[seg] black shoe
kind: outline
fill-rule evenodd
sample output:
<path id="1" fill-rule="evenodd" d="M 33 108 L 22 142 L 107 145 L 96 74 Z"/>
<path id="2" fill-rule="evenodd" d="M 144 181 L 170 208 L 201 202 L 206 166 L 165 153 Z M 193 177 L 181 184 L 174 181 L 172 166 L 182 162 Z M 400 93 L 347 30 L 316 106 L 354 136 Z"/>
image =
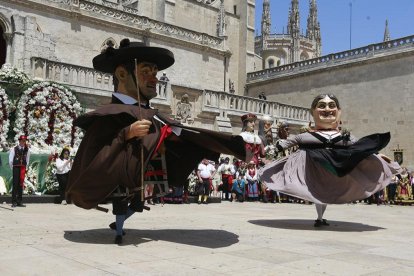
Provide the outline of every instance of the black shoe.
<path id="1" fill-rule="evenodd" d="M 18 202 L 17 207 L 25 207 L 27 206 L 21 203 L 19 203 Z"/>
<path id="2" fill-rule="evenodd" d="M 208 203 L 209 202 L 205 201 L 202 203 L 207 205 Z"/>
<path id="3" fill-rule="evenodd" d="M 14 203 L 10 206 L 13 208 L 17 207 L 17 205 L 18 204 Z"/>
<path id="4" fill-rule="evenodd" d="M 116 223 L 114 222 L 110 224 L 109 227 L 111 229 L 116 231 L 117 230 L 116 225 Z M 122 234 L 123 237 L 125 235 L 125 231 L 123 229 Z"/>
<path id="5" fill-rule="evenodd" d="M 201 201 L 198 201 L 198 204 L 201 204 Z"/>
<path id="6" fill-rule="evenodd" d="M 316 221 L 315 219 L 314 227 L 321 227 L 323 225 L 323 221 L 318 219 Z"/>
<path id="7" fill-rule="evenodd" d="M 118 235 L 115 237 L 115 239 L 114 243 L 120 245 L 122 244 L 122 238 L 123 240 L 122 236 Z"/>
<path id="8" fill-rule="evenodd" d="M 314 227 L 329 226 L 329 223 L 327 223 L 326 219 L 318 220 L 319 219 L 315 220 Z"/>

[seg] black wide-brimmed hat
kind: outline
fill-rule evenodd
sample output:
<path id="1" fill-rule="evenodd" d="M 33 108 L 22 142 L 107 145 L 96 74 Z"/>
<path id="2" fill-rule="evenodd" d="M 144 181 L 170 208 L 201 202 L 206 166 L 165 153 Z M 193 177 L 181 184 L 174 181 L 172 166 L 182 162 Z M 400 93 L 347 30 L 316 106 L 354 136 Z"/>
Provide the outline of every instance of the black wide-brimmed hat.
<path id="1" fill-rule="evenodd" d="M 136 58 L 138 62 L 150 62 L 156 64 L 159 70 L 165 69 L 171 66 L 175 61 L 173 53 L 167 49 L 158 47 L 153 47 L 147 46 L 143 43 L 139 42 L 132 42 L 128 39 L 123 39 L 120 43 L 118 50 L 110 46 L 99 55 L 93 58 L 93 65 L 94 69 L 107 73 L 113 73 L 118 65 L 123 64 L 131 64 Z"/>

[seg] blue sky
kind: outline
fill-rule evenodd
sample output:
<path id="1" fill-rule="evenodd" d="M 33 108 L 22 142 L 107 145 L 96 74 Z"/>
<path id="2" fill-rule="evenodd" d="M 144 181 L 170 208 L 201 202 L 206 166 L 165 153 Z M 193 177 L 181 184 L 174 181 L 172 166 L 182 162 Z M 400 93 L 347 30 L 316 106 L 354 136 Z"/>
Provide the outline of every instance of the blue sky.
<path id="1" fill-rule="evenodd" d="M 371 44 L 382 42 L 385 28 L 385 20 L 388 19 L 391 40 L 406 36 L 414 35 L 414 0 L 317 0 L 318 10 L 318 18 L 321 26 L 322 44 L 322 55 L 348 50 L 350 49 L 350 41 L 353 49 L 359 47 Z M 282 33 L 283 29 L 286 30 L 289 9 L 291 0 L 270 0 L 272 26 L 271 24 L 271 33 Z M 301 27 L 306 34 L 307 17 L 309 12 L 309 0 L 299 0 L 300 10 Z M 263 0 L 256 0 L 256 11 L 255 28 L 259 33 L 261 28 L 261 20 L 263 4 Z M 350 4 L 352 1 L 352 35 L 350 40 Z"/>

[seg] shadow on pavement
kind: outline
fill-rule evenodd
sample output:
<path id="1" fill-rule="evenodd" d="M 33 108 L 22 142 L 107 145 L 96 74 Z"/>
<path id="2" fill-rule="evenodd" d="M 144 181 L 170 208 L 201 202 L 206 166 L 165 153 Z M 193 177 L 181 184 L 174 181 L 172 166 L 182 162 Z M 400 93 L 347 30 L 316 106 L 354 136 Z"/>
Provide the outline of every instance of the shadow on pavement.
<path id="1" fill-rule="evenodd" d="M 359 223 L 338 221 L 334 221 L 328 220 L 329 226 L 314 227 L 314 220 L 287 219 L 276 219 L 274 220 L 250 220 L 249 222 L 253 224 L 267 227 L 284 229 L 295 230 L 301 230 L 324 231 L 351 232 L 355 232 L 376 231 L 381 230 L 385 228 Z"/>
<path id="2" fill-rule="evenodd" d="M 147 242 L 160 240 L 177 243 L 214 249 L 231 246 L 239 241 L 238 235 L 227 231 L 221 230 L 203 229 L 199 230 L 179 229 L 142 230 L 132 229 L 125 229 L 126 235 L 124 236 L 122 245 L 138 245 Z M 92 230 L 76 231 L 65 231 L 64 238 L 70 241 L 80 243 L 107 244 L 114 244 L 115 232 L 109 229 L 90 229 Z"/>

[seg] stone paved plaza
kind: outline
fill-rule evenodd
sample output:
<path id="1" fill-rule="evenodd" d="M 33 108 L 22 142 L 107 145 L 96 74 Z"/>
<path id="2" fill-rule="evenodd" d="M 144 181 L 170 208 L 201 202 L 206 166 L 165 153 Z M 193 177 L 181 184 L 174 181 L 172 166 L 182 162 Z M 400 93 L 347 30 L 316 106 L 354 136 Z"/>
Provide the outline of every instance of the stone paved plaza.
<path id="1" fill-rule="evenodd" d="M 16 208 L 13 212 L 0 207 L 0 275 L 414 275 L 414 207 L 405 206 L 347 205 L 329 205 L 325 217 L 330 221 L 331 226 L 316 230 L 312 225 L 316 214 L 314 205 L 286 204 L 275 204 L 223 202 L 219 204 L 199 205 L 154 205 L 151 211 L 132 216 L 125 224 L 126 233 L 123 246 L 113 245 L 114 233 L 108 227 L 114 216 L 95 210 L 83 210 L 72 205 L 38 204 L 27 204 L 27 208 Z M 0 204 L 3 208 L 11 205 Z"/>

